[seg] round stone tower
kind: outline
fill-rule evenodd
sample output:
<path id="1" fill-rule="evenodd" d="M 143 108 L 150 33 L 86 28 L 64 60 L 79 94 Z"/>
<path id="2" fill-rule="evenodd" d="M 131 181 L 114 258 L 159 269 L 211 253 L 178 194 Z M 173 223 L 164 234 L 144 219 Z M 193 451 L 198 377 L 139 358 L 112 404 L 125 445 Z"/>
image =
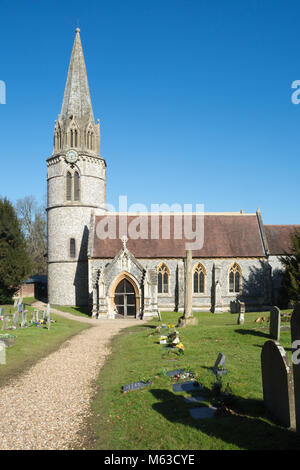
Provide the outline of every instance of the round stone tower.
<path id="1" fill-rule="evenodd" d="M 95 124 L 91 102 L 85 64 L 80 37 L 80 31 L 77 27 L 68 73 L 61 112 L 55 124 L 54 135 L 54 148 L 52 156 L 47 159 L 48 172 L 47 176 L 48 192 L 48 298 L 49 304 L 66 305 L 88 305 L 88 264 L 87 251 L 90 219 L 92 211 L 102 212 L 105 208 L 106 164 L 104 159 L 100 155 L 100 123 Z"/>

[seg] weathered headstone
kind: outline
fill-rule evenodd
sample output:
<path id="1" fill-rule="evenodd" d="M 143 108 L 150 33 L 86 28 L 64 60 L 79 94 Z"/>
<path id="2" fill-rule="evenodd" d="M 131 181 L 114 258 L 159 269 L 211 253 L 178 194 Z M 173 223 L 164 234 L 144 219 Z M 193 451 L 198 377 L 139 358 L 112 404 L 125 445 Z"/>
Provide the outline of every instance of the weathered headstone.
<path id="1" fill-rule="evenodd" d="M 51 323 L 50 313 L 50 309 L 48 310 L 47 308 L 46 316 L 46 320 L 47 328 L 50 329 Z"/>
<path id="2" fill-rule="evenodd" d="M 19 313 L 18 311 L 14 313 L 13 316 L 13 325 L 11 325 L 15 328 L 18 328 L 19 320 Z"/>
<path id="3" fill-rule="evenodd" d="M 217 376 L 223 375 L 223 374 L 227 373 L 227 371 L 224 366 L 225 366 L 225 356 L 223 353 L 219 353 L 213 368 L 211 369 L 213 373 Z"/>
<path id="4" fill-rule="evenodd" d="M 278 307 L 274 306 L 271 310 L 270 313 L 270 338 L 275 340 L 278 341 L 280 340 L 280 311 Z"/>
<path id="5" fill-rule="evenodd" d="M 261 362 L 263 395 L 265 408 L 280 422 L 280 424 L 289 428 L 294 429 L 296 424 L 295 417 L 294 396 L 292 374 L 284 348 L 276 341 L 268 340 L 263 346 L 261 354 Z"/>
<path id="6" fill-rule="evenodd" d="M 185 275 L 184 306 L 184 315 L 179 319 L 178 326 L 181 327 L 194 325 L 198 325 L 198 319 L 193 316 L 192 306 L 193 300 L 193 279 L 192 256 L 192 250 L 186 250 L 185 269 Z"/>
<path id="7" fill-rule="evenodd" d="M 0 317 L 2 317 L 4 313 L 4 309 L 2 306 L 0 309 Z"/>
<path id="8" fill-rule="evenodd" d="M 8 330 L 9 318 L 9 316 L 8 315 L 4 315 L 3 317 L 2 328 L 4 330 Z"/>
<path id="9" fill-rule="evenodd" d="M 40 312 L 38 309 L 36 312 L 36 322 L 39 322 L 40 318 Z"/>
<path id="10" fill-rule="evenodd" d="M 300 359 L 299 355 L 295 354 L 296 350 L 298 350 L 300 346 L 300 303 L 297 303 L 293 311 L 291 319 L 291 335 L 293 354 L 293 367 L 294 387 L 295 407 L 297 432 L 300 432 Z"/>
<path id="11" fill-rule="evenodd" d="M 28 310 L 24 310 L 23 312 L 22 310 L 22 317 L 21 324 L 21 328 L 24 328 L 26 326 L 27 320 L 27 316 Z"/>
<path id="12" fill-rule="evenodd" d="M 122 387 L 122 391 L 125 392 L 136 390 L 138 390 L 147 386 L 151 385 L 153 383 L 150 381 L 146 382 L 140 381 L 141 382 L 136 382 L 129 384 L 126 385 Z"/>
<path id="13" fill-rule="evenodd" d="M 245 319 L 244 317 L 244 313 L 240 312 L 238 316 L 238 320 L 237 323 L 240 324 L 244 324 Z"/>
<path id="14" fill-rule="evenodd" d="M 33 324 L 34 322 L 34 312 L 35 311 L 31 310 L 31 314 L 30 323 Z"/>
<path id="15" fill-rule="evenodd" d="M 6 363 L 6 346 L 4 342 L 0 340 L 0 365 L 5 365 Z"/>

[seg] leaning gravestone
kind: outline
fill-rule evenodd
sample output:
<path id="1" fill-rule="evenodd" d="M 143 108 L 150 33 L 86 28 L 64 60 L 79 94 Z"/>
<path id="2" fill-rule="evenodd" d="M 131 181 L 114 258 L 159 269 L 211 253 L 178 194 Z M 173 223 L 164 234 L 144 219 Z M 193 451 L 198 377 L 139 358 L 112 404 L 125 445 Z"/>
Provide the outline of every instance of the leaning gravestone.
<path id="1" fill-rule="evenodd" d="M 292 372 L 284 349 L 277 341 L 269 340 L 263 346 L 261 354 L 261 362 L 263 395 L 265 408 L 280 422 L 280 424 L 294 430 L 296 425 L 295 416 L 294 397 Z"/>
<path id="2" fill-rule="evenodd" d="M 217 376 L 223 375 L 223 374 L 227 373 L 227 371 L 224 366 L 225 366 L 225 356 L 223 353 L 219 353 L 217 359 L 213 368 L 212 367 L 212 372 Z"/>
<path id="3" fill-rule="evenodd" d="M 270 315 L 270 338 L 275 339 L 273 340 L 279 341 L 280 339 L 280 309 L 275 306 L 271 308 Z"/>
<path id="4" fill-rule="evenodd" d="M 294 384 L 295 404 L 296 422 L 297 432 L 300 432 L 300 354 L 296 355 L 296 351 L 299 350 L 300 344 L 300 303 L 297 303 L 293 311 L 291 319 L 291 335 L 293 354 L 293 368 Z"/>

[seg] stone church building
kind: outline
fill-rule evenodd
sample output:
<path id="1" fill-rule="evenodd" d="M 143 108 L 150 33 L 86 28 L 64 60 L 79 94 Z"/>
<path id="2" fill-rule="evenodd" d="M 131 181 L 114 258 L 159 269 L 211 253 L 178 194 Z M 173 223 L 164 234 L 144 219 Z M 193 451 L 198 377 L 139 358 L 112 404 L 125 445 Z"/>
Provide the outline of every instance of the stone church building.
<path id="1" fill-rule="evenodd" d="M 185 261 L 187 239 L 184 235 L 178 238 L 178 222 L 182 222 L 182 214 L 140 214 L 108 213 L 106 209 L 106 162 L 100 151 L 100 123 L 95 124 L 79 30 L 77 27 L 67 78 L 61 111 L 55 124 L 53 154 L 47 159 L 48 207 L 48 300 L 52 305 L 90 306 L 93 314 L 99 318 L 132 317 L 150 317 L 157 314 L 157 310 L 182 312 L 184 307 Z M 203 244 L 193 251 L 193 311 L 229 312 L 236 299 L 245 302 L 246 310 L 262 309 L 276 302 L 277 291 L 280 283 L 280 265 L 279 256 L 290 250 L 290 234 L 300 226 L 264 225 L 259 209 L 256 213 L 205 213 L 202 218 Z M 99 228 L 111 223 L 115 230 L 115 237 L 99 237 Z M 130 225 L 143 225 L 144 237 L 130 236 Z M 197 213 L 189 214 L 191 227 L 197 227 Z M 151 225 L 154 220 L 158 223 L 158 229 L 153 237 Z M 164 233 L 164 221 L 167 225 L 168 237 Z"/>

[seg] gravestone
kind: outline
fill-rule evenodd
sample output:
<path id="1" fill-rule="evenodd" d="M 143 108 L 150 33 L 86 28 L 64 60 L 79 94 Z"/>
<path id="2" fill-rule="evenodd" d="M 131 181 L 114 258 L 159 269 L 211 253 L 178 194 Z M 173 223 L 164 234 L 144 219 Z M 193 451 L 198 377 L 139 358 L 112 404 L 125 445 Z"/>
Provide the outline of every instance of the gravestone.
<path id="1" fill-rule="evenodd" d="M 271 310 L 270 313 L 270 338 L 275 340 L 278 341 L 280 340 L 280 311 L 278 307 L 274 306 Z"/>
<path id="2" fill-rule="evenodd" d="M 18 302 L 18 298 L 15 298 L 14 303 L 14 305 L 12 306 L 17 307 Z"/>
<path id="3" fill-rule="evenodd" d="M 47 308 L 46 316 L 46 320 L 47 328 L 50 329 L 51 323 L 50 313 L 50 309 L 48 310 Z"/>
<path id="4" fill-rule="evenodd" d="M 245 319 L 244 317 L 244 313 L 240 312 L 238 316 L 238 320 L 237 323 L 240 324 L 244 324 Z"/>
<path id="5" fill-rule="evenodd" d="M 223 374 L 227 373 L 227 370 L 225 368 L 225 356 L 223 353 L 219 353 L 214 366 L 212 369 L 212 372 L 217 376 L 223 375 Z"/>
<path id="6" fill-rule="evenodd" d="M 21 328 L 24 328 L 26 326 L 27 320 L 27 316 L 28 310 L 24 310 L 23 312 L 22 310 L 22 317 L 21 324 Z"/>
<path id="7" fill-rule="evenodd" d="M 9 318 L 9 316 L 8 315 L 4 315 L 3 317 L 2 328 L 4 330 L 8 330 Z"/>
<path id="8" fill-rule="evenodd" d="M 4 342 L 0 340 L 0 365 L 5 365 L 6 363 L 6 346 Z"/>
<path id="9" fill-rule="evenodd" d="M 4 313 L 4 308 L 0 308 L 0 317 L 2 317 Z"/>
<path id="10" fill-rule="evenodd" d="M 201 406 L 203 407 L 191 408 L 190 407 L 189 412 L 192 417 L 193 418 L 197 420 L 198 419 L 209 419 L 213 417 L 216 413 L 217 412 L 217 408 L 212 406 Z"/>
<path id="11" fill-rule="evenodd" d="M 292 373 L 284 348 L 276 341 L 268 340 L 263 346 L 261 354 L 261 362 L 262 380 L 264 404 L 266 409 L 278 420 L 280 424 L 291 429 L 295 429 L 295 412 Z"/>
<path id="12" fill-rule="evenodd" d="M 14 313 L 13 316 L 13 326 L 14 328 L 18 328 L 19 320 L 19 313 L 18 311 Z"/>
<path id="13" fill-rule="evenodd" d="M 186 392 L 202 390 L 203 388 L 203 386 L 197 382 L 193 381 L 189 381 L 187 382 L 172 384 L 172 388 L 173 392 L 177 393 L 178 392 Z"/>
<path id="14" fill-rule="evenodd" d="M 245 303 L 245 302 L 238 301 L 239 303 L 239 312 L 242 314 L 244 314 L 246 310 Z"/>
<path id="15" fill-rule="evenodd" d="M 146 382 L 140 381 L 141 382 L 136 382 L 129 384 L 126 385 L 122 387 L 122 391 L 125 392 L 136 390 L 138 390 L 147 386 L 151 385 L 153 383 L 150 381 Z"/>
<path id="16" fill-rule="evenodd" d="M 293 365 L 294 387 L 295 404 L 296 422 L 297 432 L 300 432 L 300 359 L 299 354 L 297 355 L 295 354 L 298 349 L 299 351 L 300 343 L 300 303 L 297 303 L 293 311 L 291 319 L 291 335 L 293 354 Z"/>
<path id="17" fill-rule="evenodd" d="M 39 322 L 40 318 L 40 310 L 37 310 L 36 313 L 36 322 Z"/>
<path id="18" fill-rule="evenodd" d="M 30 323 L 33 324 L 34 322 L 34 312 L 35 311 L 31 310 L 31 314 Z"/>

